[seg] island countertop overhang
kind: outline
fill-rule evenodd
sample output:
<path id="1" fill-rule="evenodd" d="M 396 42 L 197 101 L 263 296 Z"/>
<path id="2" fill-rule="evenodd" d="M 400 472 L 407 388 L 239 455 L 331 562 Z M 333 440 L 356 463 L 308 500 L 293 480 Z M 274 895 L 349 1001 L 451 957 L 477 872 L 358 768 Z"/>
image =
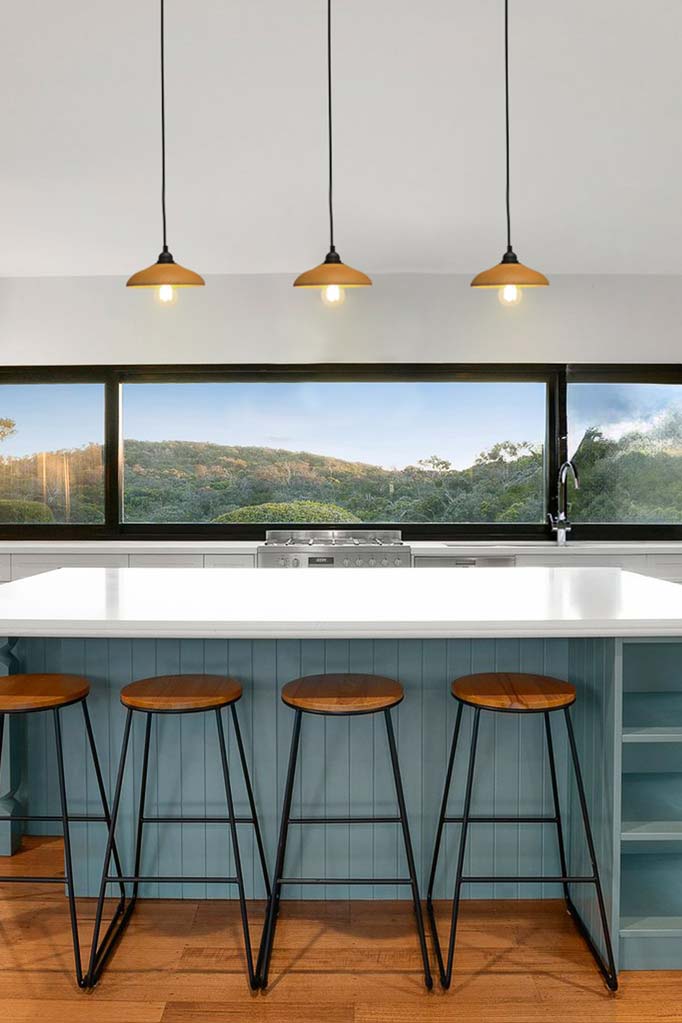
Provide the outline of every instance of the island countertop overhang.
<path id="1" fill-rule="evenodd" d="M 0 633 L 6 636 L 137 638 L 151 637 L 249 639 L 564 637 L 587 636 L 682 636 L 682 586 L 614 568 L 545 568 L 487 569 L 483 572 L 402 569 L 299 572 L 274 569 L 216 569 L 92 568 L 60 569 L 0 586 Z"/>

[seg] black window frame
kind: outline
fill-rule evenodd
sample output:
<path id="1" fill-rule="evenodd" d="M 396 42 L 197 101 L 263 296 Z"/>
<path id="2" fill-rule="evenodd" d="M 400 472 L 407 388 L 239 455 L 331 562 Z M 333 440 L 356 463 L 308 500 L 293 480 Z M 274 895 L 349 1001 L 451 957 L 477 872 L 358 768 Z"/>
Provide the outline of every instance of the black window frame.
<path id="1" fill-rule="evenodd" d="M 682 364 L 569 364 L 566 368 L 566 384 L 579 383 L 682 384 Z M 573 522 L 569 536 L 571 541 L 601 541 L 605 540 L 625 542 L 682 541 L 682 524 L 583 523 Z M 563 402 L 563 423 L 560 429 L 562 436 L 561 461 L 566 457 L 567 423 L 567 390 Z"/>
<path id="2" fill-rule="evenodd" d="M 301 524 L 177 523 L 124 523 L 123 518 L 123 448 L 121 406 L 123 384 L 132 383 L 269 382 L 303 381 L 350 382 L 384 381 L 543 382 L 547 390 L 547 430 L 544 466 L 544 487 L 546 511 L 556 512 L 556 480 L 560 453 L 559 424 L 565 421 L 565 367 L 561 365 L 515 364 L 284 364 L 87 366 L 0 367 L 0 384 L 95 383 L 104 384 L 104 523 L 98 524 L 0 524 L 0 540 L 160 540 L 227 540 L 258 541 L 264 539 L 266 528 L 301 528 Z M 405 540 L 478 540 L 523 541 L 552 539 L 547 521 L 533 524 L 477 523 L 366 523 L 363 528 L 400 528 Z M 338 523 L 315 523 L 315 528 L 336 528 Z"/>
<path id="3" fill-rule="evenodd" d="M 52 366 L 0 367 L 0 384 L 101 383 L 105 390 L 104 425 L 104 476 L 105 522 L 100 524 L 0 524 L 0 540 L 124 540 L 231 540 L 262 541 L 267 527 L 253 524 L 127 524 L 122 521 L 123 450 L 121 432 L 121 406 L 122 384 L 132 382 L 254 382 L 295 380 L 330 381 L 403 381 L 545 382 L 547 389 L 547 430 L 545 464 L 545 511 L 557 514 L 556 482 L 558 467 L 567 455 L 567 384 L 572 382 L 613 383 L 661 383 L 682 385 L 682 364 L 364 364 L 261 364 L 93 366 Z M 533 541 L 554 539 L 547 522 L 541 524 L 459 523 L 410 524 L 402 523 L 376 523 L 365 525 L 401 529 L 405 540 L 460 541 Z M 573 523 L 569 541 L 682 541 L 682 525 L 664 524 Z M 316 526 L 334 528 L 335 522 Z M 281 523 L 280 528 L 290 528 L 292 524 Z"/>

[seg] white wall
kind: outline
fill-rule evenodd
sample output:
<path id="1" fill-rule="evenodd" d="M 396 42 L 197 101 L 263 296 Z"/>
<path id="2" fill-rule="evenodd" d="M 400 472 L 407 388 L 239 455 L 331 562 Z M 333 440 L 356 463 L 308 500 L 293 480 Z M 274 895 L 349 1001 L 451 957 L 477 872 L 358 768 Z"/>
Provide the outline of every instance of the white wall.
<path id="1" fill-rule="evenodd" d="M 292 289 L 289 275 L 209 276 L 206 288 L 183 290 L 175 307 L 161 308 L 147 291 L 128 291 L 119 277 L 0 278 L 0 365 L 298 362 L 679 362 L 682 351 L 682 276 L 555 276 L 549 289 L 527 292 L 520 307 L 503 310 L 494 292 L 472 292 L 465 276 L 397 275 L 377 276 L 374 288 L 350 292 L 343 308 L 325 309 L 316 293 Z"/>

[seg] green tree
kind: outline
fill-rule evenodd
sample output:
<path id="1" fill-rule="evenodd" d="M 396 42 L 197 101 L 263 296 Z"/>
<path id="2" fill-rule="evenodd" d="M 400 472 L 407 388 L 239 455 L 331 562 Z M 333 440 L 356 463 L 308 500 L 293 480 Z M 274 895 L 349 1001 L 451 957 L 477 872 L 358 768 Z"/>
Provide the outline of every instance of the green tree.
<path id="1" fill-rule="evenodd" d="M 273 502 L 238 508 L 214 519 L 215 522 L 242 523 L 246 522 L 270 524 L 275 523 L 348 523 L 361 521 L 351 513 L 339 506 L 310 501 L 300 501 L 296 502 Z"/>

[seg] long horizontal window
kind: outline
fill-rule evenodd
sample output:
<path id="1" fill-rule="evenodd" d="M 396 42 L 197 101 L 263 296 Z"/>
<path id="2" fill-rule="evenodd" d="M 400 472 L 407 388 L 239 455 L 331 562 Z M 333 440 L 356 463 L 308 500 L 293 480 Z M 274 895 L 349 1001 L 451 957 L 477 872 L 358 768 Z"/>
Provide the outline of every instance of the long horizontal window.
<path id="1" fill-rule="evenodd" d="M 547 386 L 544 382 L 462 381 L 301 381 L 289 382 L 124 383 L 122 423 L 125 472 L 123 510 L 125 523 L 308 524 L 425 524 L 542 523 L 544 519 L 544 447 L 547 424 Z"/>
<path id="2" fill-rule="evenodd" d="M 55 367 L 0 367 L 0 538 L 261 539 L 270 526 L 375 526 L 400 528 L 406 540 L 553 539 L 547 513 L 556 516 L 565 493 L 556 486 L 560 464 L 571 457 L 581 479 L 578 491 L 567 481 L 570 539 L 682 539 L 682 366 L 510 366 L 430 365 Z"/>
<path id="3" fill-rule="evenodd" d="M 103 451 L 104 431 L 104 384 L 55 383 L 51 384 L 0 384 L 0 524 L 78 524 L 101 523 L 105 520 Z"/>

